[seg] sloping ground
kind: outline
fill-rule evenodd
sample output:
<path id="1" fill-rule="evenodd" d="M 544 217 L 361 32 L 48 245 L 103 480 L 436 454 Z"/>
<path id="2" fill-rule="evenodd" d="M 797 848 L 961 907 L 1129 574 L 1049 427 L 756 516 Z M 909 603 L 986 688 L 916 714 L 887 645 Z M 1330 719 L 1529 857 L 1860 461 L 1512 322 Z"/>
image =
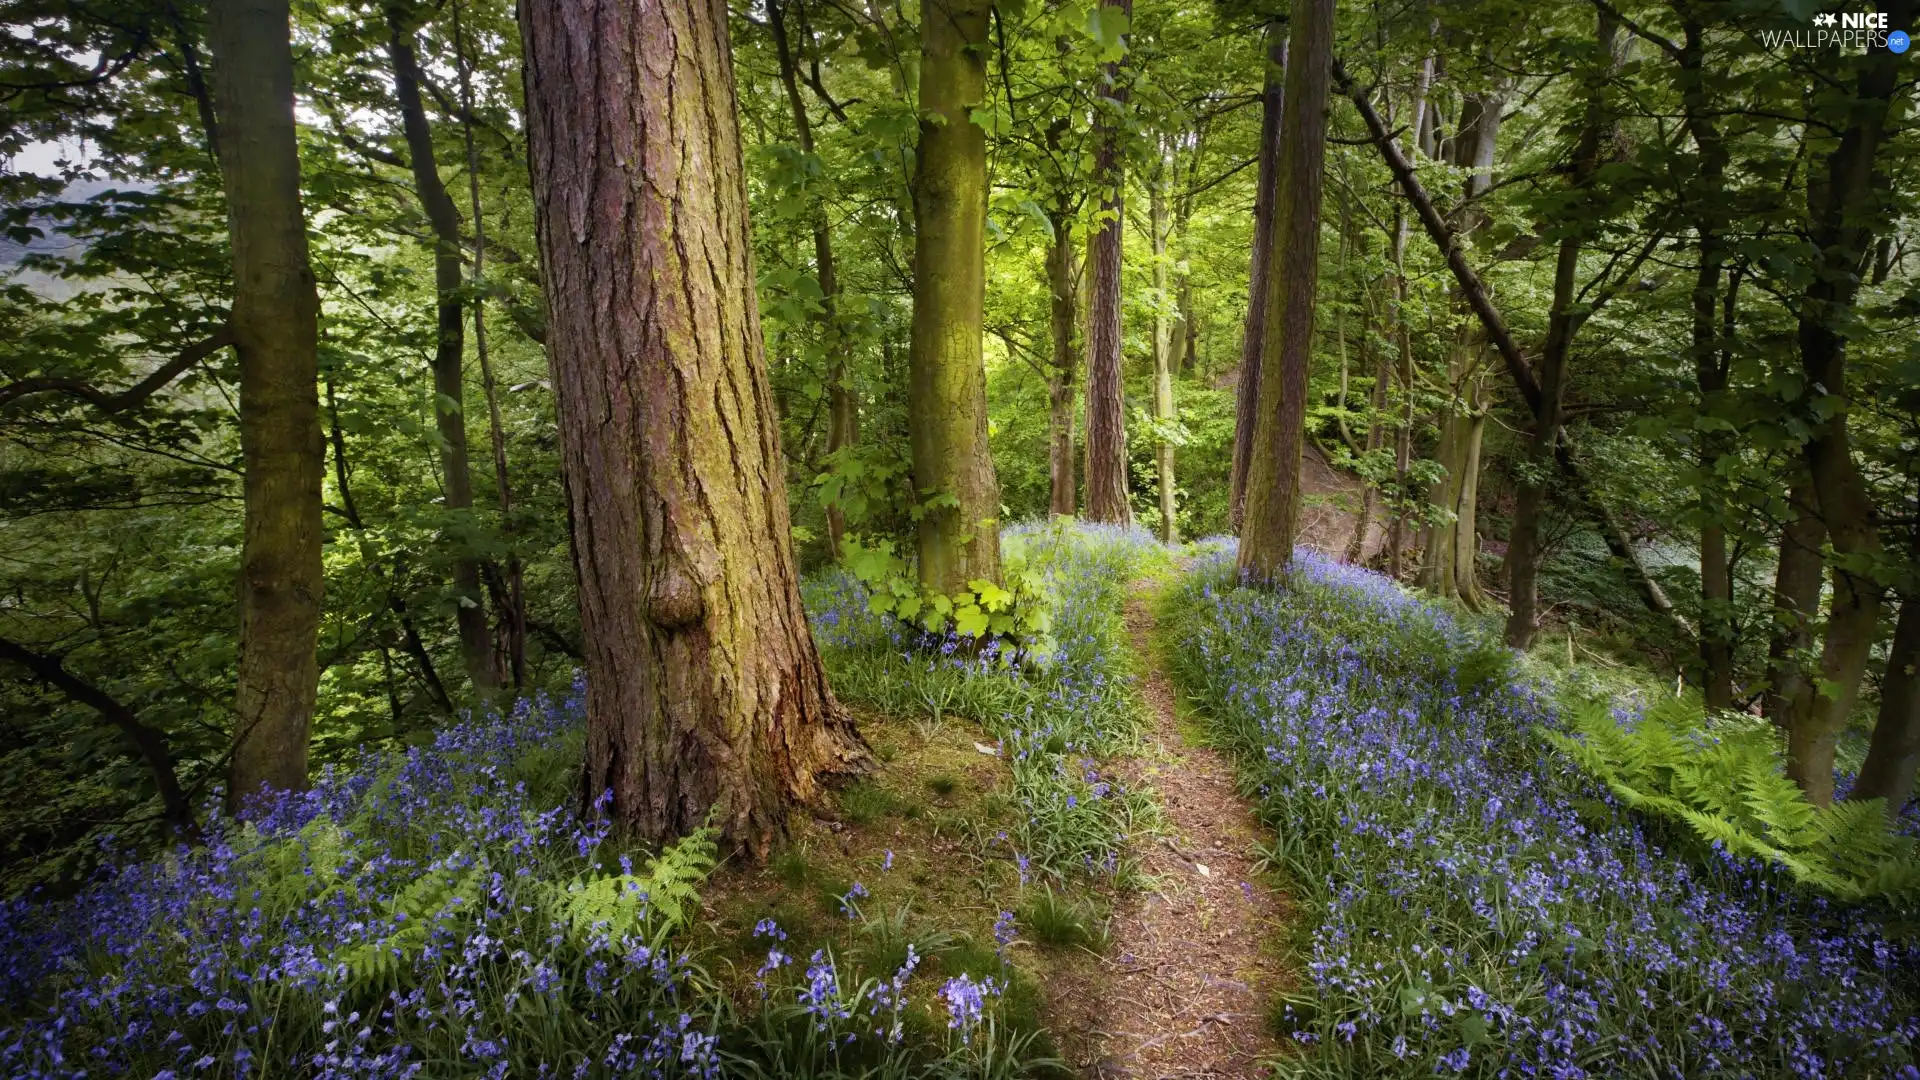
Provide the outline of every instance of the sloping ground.
<path id="1" fill-rule="evenodd" d="M 1261 780 L 1258 806 L 1300 915 L 1303 980 L 1279 1019 L 1290 1041 L 1289 1076 L 1423 1077 L 1454 1074 L 1569 1077 L 1911 1076 L 1920 1033 L 1920 955 L 1909 912 L 1812 898 L 1773 868 L 1701 849 L 1686 855 L 1536 737 L 1558 723 L 1550 705 L 1508 678 L 1506 654 L 1380 577 L 1303 552 L 1286 591 L 1238 589 L 1225 560 L 1189 572 L 1171 608 L 1182 649 L 1173 658 L 1181 688 L 1206 711 L 1212 736 Z"/>
<path id="2" fill-rule="evenodd" d="M 1365 490 L 1364 481 L 1332 466 L 1318 447 L 1309 444 L 1303 453 L 1302 468 L 1303 505 L 1298 543 L 1337 558 L 1344 558 L 1357 526 Z M 1385 519 L 1380 507 L 1375 505 L 1359 561 L 1365 565 L 1386 546 L 1388 536 Z"/>

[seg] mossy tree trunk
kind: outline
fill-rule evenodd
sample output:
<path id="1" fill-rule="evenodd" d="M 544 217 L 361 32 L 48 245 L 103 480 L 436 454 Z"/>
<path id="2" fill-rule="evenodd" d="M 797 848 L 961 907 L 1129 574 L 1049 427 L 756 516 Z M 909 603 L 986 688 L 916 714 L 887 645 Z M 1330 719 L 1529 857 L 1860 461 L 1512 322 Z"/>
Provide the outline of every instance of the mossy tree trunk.
<path id="1" fill-rule="evenodd" d="M 432 132 L 420 95 L 423 78 L 415 55 L 412 28 L 397 9 L 388 10 L 390 35 L 389 54 L 415 191 L 433 235 L 437 330 L 432 368 L 436 430 L 440 437 L 440 459 L 444 507 L 453 514 L 470 514 L 474 505 L 464 397 L 464 291 L 466 284 L 459 211 L 438 172 Z M 457 553 L 453 565 L 455 617 L 465 667 L 476 693 L 489 697 L 499 686 L 500 674 L 482 591 L 483 561 L 469 553 Z"/>
<path id="2" fill-rule="evenodd" d="M 928 588 L 950 594 L 975 579 L 1000 580 L 999 494 L 988 442 L 984 363 L 982 350 L 986 195 L 985 134 L 970 115 L 986 99 L 986 52 L 991 0 L 927 0 L 923 10 L 918 159 L 913 184 L 916 226 L 909 410 L 914 484 L 921 498 L 939 500 L 918 522 L 917 546 L 920 578 Z"/>
<path id="3" fill-rule="evenodd" d="M 234 269 L 234 292 L 230 320 L 240 364 L 240 420 L 244 483 L 244 533 L 239 591 L 240 630 L 235 723 L 227 795 L 230 811 L 263 789 L 303 789 L 307 783 L 308 743 L 318 684 L 317 647 L 323 588 L 321 494 L 324 461 L 317 388 L 318 297 L 309 258 L 296 142 L 289 5 L 283 0 L 215 0 L 209 7 L 209 37 L 214 59 L 215 97 L 221 123 L 219 143 Z"/>
<path id="4" fill-rule="evenodd" d="M 1087 340 L 1086 517 L 1093 522 L 1131 525 L 1122 362 L 1123 345 L 1121 289 L 1124 227 L 1124 174 L 1121 124 L 1117 114 L 1126 108 L 1130 97 L 1124 59 L 1104 65 L 1095 122 L 1096 151 L 1094 181 L 1101 194 L 1100 210 L 1089 241 L 1088 263 L 1090 279 Z M 1132 0 L 1100 0 L 1102 7 L 1117 8 L 1131 17 Z"/>
<path id="5" fill-rule="evenodd" d="M 794 806 L 818 801 L 826 776 L 862 769 L 868 755 L 850 720 L 831 694 L 802 610 L 793 558 L 784 470 L 755 297 L 744 168 L 723 0 L 640 6 L 623 0 L 522 0 L 518 11 L 525 49 L 531 173 L 548 311 L 550 356 L 579 595 L 588 689 L 584 801 L 642 836 L 661 840 L 713 822 L 727 839 L 763 856 Z"/>
<path id="6" fill-rule="evenodd" d="M 1261 360 L 1267 328 L 1269 272 L 1280 161 L 1287 63 L 1287 38 L 1283 28 L 1278 21 L 1267 24 L 1268 49 L 1262 96 L 1262 119 L 1255 198 L 1248 301 L 1236 391 L 1235 433 L 1230 477 L 1229 516 L 1231 529 L 1238 535 L 1244 520 L 1246 483 L 1253 449 L 1253 433 L 1260 400 Z"/>
<path id="7" fill-rule="evenodd" d="M 1292 0 L 1279 183 L 1269 259 L 1268 314 L 1261 359 L 1260 394 L 1247 482 L 1245 520 L 1240 533 L 1239 568 L 1244 578 L 1264 582 L 1278 581 L 1290 564 L 1301 505 L 1301 463 L 1305 426 L 1307 380 L 1314 334 L 1326 131 L 1335 7 L 1333 0 Z"/>

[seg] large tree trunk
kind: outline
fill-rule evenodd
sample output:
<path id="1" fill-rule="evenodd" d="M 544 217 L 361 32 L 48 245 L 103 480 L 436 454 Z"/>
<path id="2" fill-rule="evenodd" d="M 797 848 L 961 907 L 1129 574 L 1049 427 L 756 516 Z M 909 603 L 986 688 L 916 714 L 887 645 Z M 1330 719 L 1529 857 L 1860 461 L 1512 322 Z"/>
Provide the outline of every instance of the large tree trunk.
<path id="1" fill-rule="evenodd" d="M 434 411 L 440 446 L 444 507 L 457 514 L 472 511 L 473 499 L 464 403 L 464 264 L 459 213 L 437 170 L 432 134 L 420 96 L 421 75 L 414 52 L 411 29 L 401 23 L 399 13 L 390 13 L 390 56 L 408 156 L 417 196 L 435 237 L 434 259 L 437 324 L 436 348 L 433 361 Z M 485 697 L 498 687 L 499 677 L 482 591 L 481 560 L 463 553 L 454 560 L 455 615 L 465 666 L 475 690 Z"/>
<path id="2" fill-rule="evenodd" d="M 1096 156 L 1094 181 L 1102 193 L 1100 213 L 1089 242 L 1090 302 L 1087 340 L 1086 515 L 1091 522 L 1131 525 L 1122 366 L 1121 277 L 1124 228 L 1124 175 L 1120 142 L 1122 126 L 1114 113 L 1125 108 L 1130 95 L 1123 81 L 1123 60 L 1104 65 L 1101 96 L 1104 100 L 1096 114 Z M 1133 0 L 1101 0 L 1102 7 L 1114 7 L 1131 16 Z"/>
<path id="3" fill-rule="evenodd" d="M 234 736 L 226 803 L 236 813 L 260 789 L 301 789 L 307 784 L 308 738 L 318 689 L 317 644 L 323 591 L 321 497 L 323 458 L 317 387 L 318 297 L 308 254 L 296 142 L 289 7 L 284 0 L 216 0 L 209 6 L 209 37 L 215 62 L 215 95 L 221 119 L 220 147 L 234 269 L 234 294 L 230 321 L 241 366 L 240 423 L 244 475 L 244 534 L 239 592 L 240 635 Z"/>
<path id="4" fill-rule="evenodd" d="M 1276 222 L 1271 241 L 1266 340 L 1263 345 L 1259 408 L 1248 475 L 1245 517 L 1238 553 L 1241 576 L 1257 581 L 1278 581 L 1290 564 L 1300 512 L 1300 471 L 1305 422 L 1307 381 L 1315 324 L 1322 187 L 1335 0 L 1292 0 L 1290 38 Z"/>
<path id="5" fill-rule="evenodd" d="M 1913 796 L 1917 769 L 1920 765 L 1920 593 L 1903 596 L 1882 684 L 1880 706 L 1865 759 L 1850 797 L 1856 799 L 1885 798 L 1890 818 L 1896 816 Z"/>
<path id="6" fill-rule="evenodd" d="M 1825 525 L 1817 513 L 1811 479 L 1802 469 L 1792 484 L 1788 497 L 1788 518 L 1782 527 L 1772 599 L 1772 628 L 1769 639 L 1767 688 L 1762 711 L 1784 735 L 1807 722 L 1813 705 L 1814 686 L 1803 658 L 1813 644 L 1813 623 L 1818 619 L 1822 587 L 1823 549 L 1826 539 Z"/>
<path id="7" fill-rule="evenodd" d="M 489 430 L 497 498 L 505 533 L 509 539 L 504 595 L 496 605 L 501 616 L 497 627 L 513 688 L 524 689 L 527 630 L 522 562 L 512 544 L 514 504 L 497 382 L 492 365 L 485 318 L 485 272 L 486 228 L 480 190 L 480 165 L 475 135 L 474 102 L 471 83 L 471 64 L 461 30 L 460 9 L 457 4 L 452 10 L 462 109 L 462 124 L 474 236 L 472 266 L 472 314 L 476 355 L 482 374 L 483 391 L 488 409 Z"/>
<path id="8" fill-rule="evenodd" d="M 1884 587 L 1878 577 L 1881 546 L 1877 511 L 1851 448 L 1845 343 L 1841 330 L 1859 289 L 1859 270 L 1869 253 L 1887 188 L 1874 171 L 1905 58 L 1877 48 L 1861 59 L 1846 128 L 1823 164 L 1808 170 L 1809 233 L 1821 261 L 1799 304 L 1798 342 L 1806 385 L 1821 388 L 1823 408 L 1816 415 L 1803 453 L 1834 552 L 1831 570 L 1833 591 L 1820 669 L 1822 685 L 1806 723 L 1789 735 L 1788 773 L 1818 806 L 1831 802 L 1834 746 L 1847 718 L 1879 628 Z M 1915 7 L 1913 0 L 1899 0 L 1886 8 L 1892 26 L 1908 26 Z"/>
<path id="9" fill-rule="evenodd" d="M 588 687 L 584 801 L 645 838 L 667 838 L 713 823 L 727 839 L 763 856 L 795 805 L 818 801 L 824 776 L 861 769 L 868 755 L 850 719 L 831 694 L 804 617 L 791 550 L 786 484 L 755 296 L 745 178 L 723 0 L 639 6 L 622 0 L 523 0 L 518 9 L 525 49 L 531 173 L 549 316 L 551 364 L 579 593 Z"/>
<path id="10" fill-rule="evenodd" d="M 839 295 L 827 208 L 823 200 L 813 205 L 811 227 L 817 279 L 822 295 L 821 332 L 823 353 L 827 358 L 828 428 L 826 450 L 831 456 L 852 445 L 857 436 L 858 402 L 851 385 L 846 349 L 840 344 Z M 786 26 L 782 2 L 769 0 L 767 10 L 780 68 L 780 77 L 786 94 L 801 154 L 813 155 L 815 146 L 810 118 L 798 85 L 796 65 Z M 836 558 L 841 556 L 846 529 L 845 514 L 838 506 L 828 506 L 826 512 L 829 545 Z"/>
<path id="11" fill-rule="evenodd" d="M 1236 392 L 1235 432 L 1230 481 L 1229 519 L 1232 531 L 1238 535 L 1243 525 L 1248 472 L 1252 455 L 1254 429 L 1259 409 L 1261 372 L 1268 313 L 1269 270 L 1280 163 L 1288 44 L 1282 25 L 1278 21 L 1267 24 L 1268 51 L 1262 98 L 1263 117 L 1258 161 L 1250 271 L 1249 297 L 1240 360 L 1240 372 Z"/>
<path id="12" fill-rule="evenodd" d="M 1590 225 L 1570 226 L 1559 241 L 1547 334 L 1536 369 L 1542 394 L 1533 409 L 1533 423 L 1517 493 L 1506 563 L 1510 609 L 1504 638 L 1511 648 L 1528 649 L 1537 628 L 1542 519 L 1555 487 L 1553 461 L 1562 426 L 1564 392 L 1573 343 L 1583 319 L 1575 310 L 1577 273 L 1586 230 L 1598 224 L 1592 211 L 1582 215 L 1575 208 L 1567 216 Z M 1598 16 L 1597 49 L 1605 61 L 1583 87 L 1587 101 L 1582 128 L 1574 149 L 1567 186 L 1581 201 L 1599 166 L 1601 149 L 1613 126 L 1606 103 L 1607 86 L 1622 56 L 1617 48 L 1618 22 L 1603 9 Z"/>
<path id="13" fill-rule="evenodd" d="M 982 349 L 986 191 L 984 131 L 971 120 L 971 111 L 986 99 L 985 54 L 990 0 L 928 0 L 922 25 L 918 167 L 913 186 L 917 222 L 909 404 L 914 483 L 919 492 L 949 496 L 959 504 L 931 508 L 919 519 L 918 548 L 920 580 L 930 589 L 951 594 L 975 579 L 999 580 L 999 492 L 988 445 L 984 363 Z"/>
<path id="14" fill-rule="evenodd" d="M 1155 381 L 1154 417 L 1162 425 L 1172 424 L 1174 414 L 1171 359 L 1172 340 L 1169 315 L 1167 209 L 1166 186 L 1172 174 L 1167 155 L 1163 153 L 1150 195 L 1150 226 L 1153 255 L 1153 283 L 1155 302 L 1153 350 Z M 1156 454 L 1162 543 L 1175 543 L 1175 448 L 1171 441 L 1163 437 L 1157 440 Z"/>

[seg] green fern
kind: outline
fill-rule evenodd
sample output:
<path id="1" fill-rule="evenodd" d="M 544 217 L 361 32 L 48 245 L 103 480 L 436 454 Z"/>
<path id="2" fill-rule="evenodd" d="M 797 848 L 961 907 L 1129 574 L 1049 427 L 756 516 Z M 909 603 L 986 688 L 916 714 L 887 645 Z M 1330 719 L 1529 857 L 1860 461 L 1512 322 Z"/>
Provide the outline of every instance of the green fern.
<path id="1" fill-rule="evenodd" d="M 383 905 L 386 917 L 397 928 L 384 938 L 354 945 L 337 953 L 334 958 L 355 980 L 380 982 L 390 979 L 427 944 L 434 924 L 478 909 L 482 883 L 489 868 L 484 860 L 468 862 L 456 853 L 404 887 Z"/>
<path id="2" fill-rule="evenodd" d="M 1844 899 L 1879 898 L 1906 905 L 1920 900 L 1920 863 L 1913 840 L 1890 831 L 1881 801 L 1845 802 L 1826 809 L 1812 805 L 1798 786 L 1783 775 L 1777 738 L 1768 728 L 1708 723 L 1697 704 L 1682 699 L 1664 699 L 1652 705 L 1631 729 L 1618 725 L 1604 702 L 1569 709 L 1569 731 L 1545 733 L 1546 740 L 1633 810 L 1683 824 L 1701 841 L 1716 843 L 1737 856 L 1764 860 L 1779 866 L 1804 887 Z"/>
<path id="3" fill-rule="evenodd" d="M 636 934 L 655 946 L 668 935 L 686 925 L 699 901 L 698 888 L 716 864 L 718 851 L 715 830 L 705 826 L 669 846 L 649 862 L 645 874 L 624 873 L 587 879 L 575 877 L 566 886 L 549 890 L 549 908 L 556 920 L 583 943 L 598 935 L 614 942 Z"/>

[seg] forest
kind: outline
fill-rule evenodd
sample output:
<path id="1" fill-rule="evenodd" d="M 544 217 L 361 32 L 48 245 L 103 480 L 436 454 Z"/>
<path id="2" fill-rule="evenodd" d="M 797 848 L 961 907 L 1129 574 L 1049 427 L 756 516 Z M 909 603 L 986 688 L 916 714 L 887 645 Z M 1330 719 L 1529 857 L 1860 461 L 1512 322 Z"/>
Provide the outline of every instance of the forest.
<path id="1" fill-rule="evenodd" d="M 1920 1078 L 1920 64 L 1909 52 L 1916 0 L 69 0 L 0 0 L 0 1027 L 0 1077 L 1088 1077 Z"/>

